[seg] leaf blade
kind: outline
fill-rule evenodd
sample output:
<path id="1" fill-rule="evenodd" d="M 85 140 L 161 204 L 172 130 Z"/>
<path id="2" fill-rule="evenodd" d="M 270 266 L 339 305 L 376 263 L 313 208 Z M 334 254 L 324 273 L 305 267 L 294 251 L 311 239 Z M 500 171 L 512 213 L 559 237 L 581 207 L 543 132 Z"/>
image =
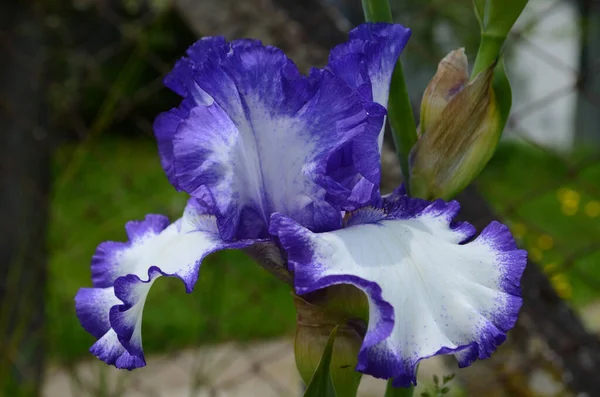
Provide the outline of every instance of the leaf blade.
<path id="1" fill-rule="evenodd" d="M 333 348 L 338 329 L 337 325 L 331 332 L 322 354 L 319 364 L 310 381 L 303 396 L 304 397 L 336 397 L 336 395 L 330 373 L 330 367 L 332 359 Z"/>
<path id="2" fill-rule="evenodd" d="M 390 379 L 387 384 L 387 385 L 384 397 L 412 397 L 414 392 L 414 386 L 410 386 L 409 388 L 396 388 L 392 386 L 392 379 Z"/>

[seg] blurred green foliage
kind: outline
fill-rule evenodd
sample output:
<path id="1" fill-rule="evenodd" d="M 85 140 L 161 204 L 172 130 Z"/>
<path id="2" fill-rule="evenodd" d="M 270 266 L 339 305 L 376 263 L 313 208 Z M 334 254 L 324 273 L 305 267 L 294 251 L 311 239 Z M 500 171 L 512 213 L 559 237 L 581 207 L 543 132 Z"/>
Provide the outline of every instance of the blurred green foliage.
<path id="1" fill-rule="evenodd" d="M 449 394 L 451 389 L 449 385 L 455 377 L 455 374 L 451 374 L 443 377 L 441 381 L 437 375 L 433 375 L 433 390 L 426 390 L 425 392 L 421 393 L 421 397 L 442 397 Z"/>
<path id="2" fill-rule="evenodd" d="M 80 326 L 75 314 L 73 298 L 79 287 L 91 287 L 90 260 L 97 245 L 104 240 L 126 241 L 124 226 L 128 220 L 142 219 L 148 213 L 162 213 L 170 216 L 172 220 L 180 216 L 186 201 L 186 195 L 176 192 L 168 182 L 162 170 L 154 142 L 147 140 L 117 140 L 105 139 L 97 142 L 87 154 L 78 171 L 65 189 L 55 192 L 51 207 L 51 222 L 49 234 L 50 263 L 48 297 L 48 321 L 49 355 L 55 359 L 70 360 L 84 355 L 94 341 Z M 204 261 L 195 291 L 187 297 L 182 283 L 178 279 L 161 278 L 154 284 L 146 303 L 143 321 L 144 347 L 147 352 L 170 351 L 188 346 L 232 340 L 244 340 L 279 336 L 293 331 L 295 317 L 289 289 L 239 251 L 224 251 L 212 255 Z M 54 173 L 59 176 L 67 168 L 74 148 L 68 145 L 57 152 Z"/>
<path id="3" fill-rule="evenodd" d="M 500 146 L 494 157 L 478 180 L 479 187 L 496 210 L 509 225 L 523 247 L 528 249 L 530 258 L 542 266 L 561 297 L 572 300 L 578 307 L 599 298 L 600 293 L 600 267 L 596 265 L 600 259 L 600 247 L 598 241 L 600 234 L 600 163 L 588 155 L 577 154 L 567 158 L 556 155 L 546 150 L 518 143 L 512 142 Z"/>

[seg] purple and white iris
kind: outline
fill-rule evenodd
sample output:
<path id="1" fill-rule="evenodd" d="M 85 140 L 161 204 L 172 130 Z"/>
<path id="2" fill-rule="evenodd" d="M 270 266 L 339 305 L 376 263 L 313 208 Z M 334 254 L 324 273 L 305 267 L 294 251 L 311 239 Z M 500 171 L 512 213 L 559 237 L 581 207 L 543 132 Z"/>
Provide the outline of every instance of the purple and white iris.
<path id="1" fill-rule="evenodd" d="M 189 293 L 195 285 L 203 257 L 218 250 L 243 248 L 267 241 L 276 244 L 285 255 L 298 295 L 336 284 L 351 284 L 365 292 L 370 306 L 368 327 L 359 356 L 358 371 L 382 378 L 394 378 L 396 386 L 405 386 L 415 381 L 415 368 L 420 359 L 439 354 L 454 354 L 462 367 L 490 355 L 515 323 L 521 303 L 519 282 L 526 262 L 526 253 L 518 249 L 506 226 L 492 222 L 477 238 L 471 224 L 452 222 L 459 209 L 458 202 L 428 201 L 406 197 L 401 190 L 383 198 L 379 193 L 380 157 L 389 86 L 393 68 L 411 33 L 407 28 L 390 24 L 364 24 L 351 32 L 349 41 L 333 49 L 327 66 L 304 76 L 280 50 L 252 40 L 226 41 L 219 37 L 204 38 L 193 45 L 165 79 L 166 85 L 184 98 L 180 106 L 160 115 L 154 123 L 162 164 L 171 183 L 191 196 L 183 216 L 172 224 L 162 215 L 148 215 L 144 220 L 127 223 L 128 243 L 107 242 L 100 244 L 92 260 L 92 288 L 81 288 L 76 297 L 77 314 L 84 328 L 99 340 L 90 349 L 98 358 L 117 367 L 131 369 L 145 365 L 141 335 L 142 311 L 151 284 L 161 275 L 180 277 Z"/>

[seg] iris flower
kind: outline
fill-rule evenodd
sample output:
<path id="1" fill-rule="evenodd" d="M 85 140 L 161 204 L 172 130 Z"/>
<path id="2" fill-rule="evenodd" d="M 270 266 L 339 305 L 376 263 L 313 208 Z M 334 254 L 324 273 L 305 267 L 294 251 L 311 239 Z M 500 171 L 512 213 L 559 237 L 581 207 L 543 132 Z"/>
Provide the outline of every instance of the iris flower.
<path id="1" fill-rule="evenodd" d="M 141 327 L 144 302 L 152 284 L 161 275 L 181 278 L 188 293 L 193 290 L 204 257 L 219 250 L 245 248 L 267 243 L 279 249 L 299 295 L 337 284 L 350 284 L 365 292 L 369 305 L 369 324 L 359 353 L 357 370 L 380 378 L 394 378 L 396 386 L 405 386 L 415 381 L 415 367 L 421 359 L 440 354 L 454 354 L 462 367 L 487 357 L 505 340 L 507 331 L 514 325 L 521 303 L 519 282 L 526 262 L 524 251 L 518 249 L 507 227 L 494 221 L 476 237 L 472 225 L 452 221 L 459 209 L 458 202 L 427 201 L 406 196 L 401 187 L 387 197 L 379 194 L 380 156 L 391 73 L 411 31 L 396 24 L 364 24 L 350 32 L 349 41 L 333 49 L 327 66 L 303 75 L 282 51 L 253 40 L 227 41 L 220 37 L 203 38 L 190 47 L 165 80 L 165 84 L 183 98 L 180 106 L 158 116 L 154 125 L 163 168 L 174 187 L 191 195 L 182 217 L 172 223 L 163 215 L 147 215 L 144 220 L 126 223 L 128 242 L 104 242 L 98 246 L 91 263 L 93 288 L 81 288 L 75 299 L 77 314 L 83 327 L 98 339 L 90 351 L 105 363 L 128 369 L 145 366 Z"/>

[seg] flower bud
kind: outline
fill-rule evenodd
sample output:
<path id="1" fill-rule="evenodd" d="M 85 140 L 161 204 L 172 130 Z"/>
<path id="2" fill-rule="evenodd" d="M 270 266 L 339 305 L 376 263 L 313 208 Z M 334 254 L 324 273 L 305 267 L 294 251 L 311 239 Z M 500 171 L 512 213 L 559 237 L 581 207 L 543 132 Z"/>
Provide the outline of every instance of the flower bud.
<path id="1" fill-rule="evenodd" d="M 360 326 L 345 314 L 329 307 L 325 298 L 326 294 L 317 296 L 313 296 L 315 303 L 307 301 L 306 297 L 294 296 L 294 301 L 297 313 L 297 326 L 294 347 L 296 364 L 303 381 L 308 384 L 319 364 L 323 350 L 333 329 L 338 325 L 333 351 L 330 372 L 333 384 L 338 396 L 352 396 L 356 395 L 362 375 L 355 370 L 358 360 L 358 355 L 364 334 Z"/>
<path id="2" fill-rule="evenodd" d="M 439 64 L 437 72 L 424 92 L 421 109 L 420 137 L 410 154 L 410 177 L 411 195 L 427 199 L 449 199 L 466 187 L 478 175 L 494 153 L 505 122 L 504 112 L 499 109 L 492 83 L 494 76 L 494 63 L 477 75 L 472 81 L 468 82 L 467 61 L 463 48 L 449 53 Z"/>
<path id="3" fill-rule="evenodd" d="M 469 78 L 468 71 L 468 63 L 464 48 L 460 48 L 451 52 L 439 63 L 437 72 L 428 85 L 423 95 L 421 106 L 419 133 L 427 129 L 427 125 L 439 119 L 443 110 L 457 93 L 460 92 L 467 83 Z"/>

